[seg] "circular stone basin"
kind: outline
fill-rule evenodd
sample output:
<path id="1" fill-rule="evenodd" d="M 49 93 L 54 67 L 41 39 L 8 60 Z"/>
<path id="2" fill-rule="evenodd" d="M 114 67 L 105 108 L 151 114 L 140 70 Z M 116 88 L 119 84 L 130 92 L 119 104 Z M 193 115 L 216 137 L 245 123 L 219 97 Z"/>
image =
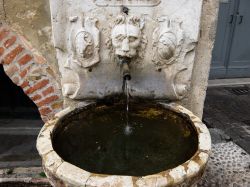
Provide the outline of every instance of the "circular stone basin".
<path id="1" fill-rule="evenodd" d="M 119 103 L 109 106 L 102 104 L 90 104 L 82 108 L 67 110 L 56 116 L 58 117 L 47 123 L 38 137 L 37 146 L 40 155 L 42 156 L 45 172 L 55 186 L 65 185 L 80 186 L 106 186 L 124 186 L 128 187 L 133 186 L 173 186 L 181 184 L 185 186 L 190 186 L 196 183 L 200 178 L 206 165 L 211 147 L 211 139 L 208 131 L 204 124 L 195 116 L 191 112 L 180 106 L 175 104 L 158 104 L 130 103 L 129 108 L 129 112 L 126 111 L 126 105 L 122 103 Z"/>
<path id="2" fill-rule="evenodd" d="M 183 163 L 194 155 L 198 147 L 198 140 L 196 132 L 190 122 L 184 117 L 168 109 L 163 108 L 159 105 L 147 104 L 130 104 L 130 111 L 126 113 L 126 105 L 122 104 L 116 104 L 112 106 L 103 105 L 96 107 L 90 107 L 79 111 L 71 115 L 58 126 L 54 131 L 52 143 L 55 151 L 66 161 L 78 167 L 93 173 L 114 175 L 141 176 L 149 175 L 173 168 Z"/>

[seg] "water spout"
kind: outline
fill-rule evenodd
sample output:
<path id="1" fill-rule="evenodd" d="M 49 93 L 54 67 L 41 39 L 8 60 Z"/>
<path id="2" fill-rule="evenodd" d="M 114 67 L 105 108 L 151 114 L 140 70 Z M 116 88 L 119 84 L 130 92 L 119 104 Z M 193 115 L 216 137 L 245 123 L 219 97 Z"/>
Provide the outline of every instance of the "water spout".
<path id="1" fill-rule="evenodd" d="M 129 58 L 123 57 L 119 57 L 119 61 L 121 66 L 121 70 L 123 78 L 123 80 L 131 80 L 131 78 L 132 78 L 130 73 L 129 64 L 131 59 Z"/>

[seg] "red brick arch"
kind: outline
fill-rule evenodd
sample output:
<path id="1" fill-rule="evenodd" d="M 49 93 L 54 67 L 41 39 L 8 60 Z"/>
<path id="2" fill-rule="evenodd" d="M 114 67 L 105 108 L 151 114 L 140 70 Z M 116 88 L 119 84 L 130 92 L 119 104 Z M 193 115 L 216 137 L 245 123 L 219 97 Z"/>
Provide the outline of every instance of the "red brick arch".
<path id="1" fill-rule="evenodd" d="M 47 62 L 30 44 L 25 38 L 12 31 L 9 27 L 5 25 L 0 25 L 0 64 L 2 64 L 6 73 L 12 81 L 14 83 L 18 86 L 20 86 L 23 90 L 36 105 L 37 106 L 42 118 L 45 122 L 50 119 L 59 111 L 63 109 L 63 101 L 60 86 L 56 80 L 55 74 Z"/>

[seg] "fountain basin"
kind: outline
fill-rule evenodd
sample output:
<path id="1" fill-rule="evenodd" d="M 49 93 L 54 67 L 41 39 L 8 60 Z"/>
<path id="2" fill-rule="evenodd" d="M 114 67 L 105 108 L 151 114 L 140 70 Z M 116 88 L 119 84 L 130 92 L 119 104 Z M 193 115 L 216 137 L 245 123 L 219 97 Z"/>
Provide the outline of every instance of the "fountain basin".
<path id="1" fill-rule="evenodd" d="M 54 119 L 45 124 L 38 137 L 37 142 L 37 148 L 42 159 L 44 171 L 54 186 L 89 186 L 93 187 L 106 186 L 112 186 L 116 187 L 121 186 L 127 187 L 140 186 L 191 186 L 196 184 L 203 174 L 211 149 L 211 138 L 208 130 L 201 120 L 186 109 L 181 106 L 174 103 L 167 104 L 163 103 L 153 104 L 136 104 L 131 107 L 129 121 L 136 122 L 129 124 L 129 132 L 125 123 L 117 123 L 116 116 L 120 116 L 124 121 L 124 114 L 122 114 L 122 105 L 118 104 L 109 106 L 92 103 L 80 108 L 68 108 L 57 114 Z"/>

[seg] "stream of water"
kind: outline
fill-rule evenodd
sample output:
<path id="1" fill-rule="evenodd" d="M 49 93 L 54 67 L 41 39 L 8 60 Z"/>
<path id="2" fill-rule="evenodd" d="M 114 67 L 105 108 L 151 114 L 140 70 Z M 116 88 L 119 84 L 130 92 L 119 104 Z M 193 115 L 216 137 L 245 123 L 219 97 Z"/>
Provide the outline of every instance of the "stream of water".
<path id="1" fill-rule="evenodd" d="M 126 125 L 124 131 L 125 135 L 127 135 L 127 136 L 131 134 L 132 132 L 132 127 L 130 126 L 129 115 L 129 80 L 125 80 L 125 91 L 124 89 L 126 96 Z"/>

